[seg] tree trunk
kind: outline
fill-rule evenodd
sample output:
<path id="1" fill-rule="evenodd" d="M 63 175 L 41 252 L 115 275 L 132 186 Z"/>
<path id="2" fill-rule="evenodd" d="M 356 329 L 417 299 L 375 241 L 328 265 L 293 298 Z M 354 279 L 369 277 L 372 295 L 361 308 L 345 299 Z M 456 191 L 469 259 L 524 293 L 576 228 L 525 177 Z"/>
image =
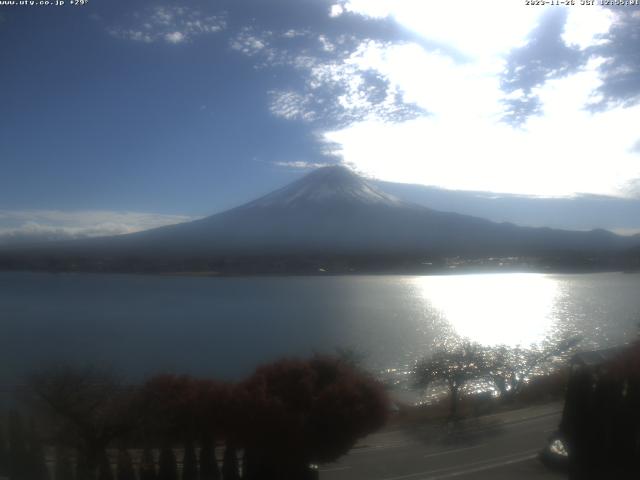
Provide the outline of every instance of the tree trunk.
<path id="1" fill-rule="evenodd" d="M 227 443 L 225 448 L 222 471 L 224 480 L 239 480 L 240 478 L 236 450 L 233 444 Z"/>
<path id="2" fill-rule="evenodd" d="M 216 456 L 214 443 L 212 439 L 206 439 L 202 441 L 199 460 L 200 467 L 199 472 L 199 476 L 200 480 L 218 480 L 221 478 Z"/>
<path id="3" fill-rule="evenodd" d="M 118 453 L 117 464 L 117 480 L 136 480 L 135 473 L 133 466 L 132 458 L 127 449 L 120 449 Z"/>
<path id="4" fill-rule="evenodd" d="M 103 455 L 105 455 L 105 451 L 106 445 L 96 440 L 86 440 L 82 448 L 78 449 L 78 458 L 76 472 L 76 476 L 77 480 L 96 480 L 100 463 Z"/>
<path id="5" fill-rule="evenodd" d="M 161 449 L 158 464 L 158 474 L 157 476 L 158 480 L 178 480 L 177 462 L 173 450 L 170 446 L 166 446 Z"/>
<path id="6" fill-rule="evenodd" d="M 98 480 L 114 480 L 113 473 L 111 467 L 110 460 L 106 452 L 103 452 L 99 461 L 98 474 L 97 476 Z"/>
<path id="7" fill-rule="evenodd" d="M 69 452 L 67 448 L 62 446 L 56 446 L 55 457 L 54 480 L 74 480 L 73 469 L 71 458 Z"/>
<path id="8" fill-rule="evenodd" d="M 457 419 L 458 415 L 459 391 L 459 387 L 456 383 L 450 387 L 450 419 L 453 420 Z"/>
<path id="9" fill-rule="evenodd" d="M 139 474 L 138 476 L 140 480 L 156 480 L 156 473 L 155 462 L 154 457 L 152 451 L 148 448 L 144 448 L 139 466 Z"/>
<path id="10" fill-rule="evenodd" d="M 197 459 L 195 449 L 193 442 L 189 440 L 185 444 L 183 459 L 182 480 L 197 480 L 198 478 Z"/>

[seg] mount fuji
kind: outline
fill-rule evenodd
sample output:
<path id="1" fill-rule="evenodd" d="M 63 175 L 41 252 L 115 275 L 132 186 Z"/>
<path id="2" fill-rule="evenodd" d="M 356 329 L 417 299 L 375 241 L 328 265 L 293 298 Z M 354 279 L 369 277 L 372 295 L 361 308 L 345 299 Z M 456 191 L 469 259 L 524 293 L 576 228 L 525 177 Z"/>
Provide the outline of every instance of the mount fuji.
<path id="1" fill-rule="evenodd" d="M 640 237 L 623 237 L 604 230 L 570 231 L 525 227 L 507 223 L 497 223 L 475 217 L 439 211 L 402 201 L 380 190 L 364 178 L 343 167 L 335 166 L 317 169 L 294 183 L 234 209 L 191 222 L 162 227 L 132 234 L 75 241 L 0 254 L 0 266 L 20 264 L 19 257 L 37 269 L 45 257 L 68 265 L 70 259 L 90 269 L 101 264 L 107 271 L 114 264 L 120 270 L 126 270 L 128 265 L 141 265 L 170 270 L 190 259 L 216 266 L 241 261 L 242 265 L 263 264 L 265 257 L 287 263 L 293 258 L 297 262 L 319 257 L 418 258 L 513 256 L 577 256 L 584 257 L 619 254 L 640 244 Z M 256 267 L 257 271 L 271 271 L 271 267 Z"/>

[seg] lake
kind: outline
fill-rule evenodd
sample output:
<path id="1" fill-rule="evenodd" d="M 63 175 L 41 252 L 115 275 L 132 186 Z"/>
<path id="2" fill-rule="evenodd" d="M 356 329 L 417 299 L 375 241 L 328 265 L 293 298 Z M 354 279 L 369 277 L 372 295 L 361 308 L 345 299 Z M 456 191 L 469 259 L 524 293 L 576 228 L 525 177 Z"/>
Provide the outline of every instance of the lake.
<path id="1" fill-rule="evenodd" d="M 640 317 L 640 274 L 607 273 L 589 274 L 534 274 L 528 273 L 424 276 L 251 277 L 233 278 L 122 275 L 23 273 L 0 272 L 0 384 L 16 383 L 26 372 L 54 362 L 79 362 L 111 365 L 134 380 L 159 371 L 211 375 L 232 380 L 251 372 L 257 364 L 286 355 L 308 355 L 314 352 L 334 352 L 337 347 L 352 348 L 365 355 L 365 364 L 376 371 L 391 369 L 403 371 L 451 335 L 458 334 L 486 344 L 530 345 L 550 335 L 583 334 L 585 348 L 614 345 L 635 338 Z"/>

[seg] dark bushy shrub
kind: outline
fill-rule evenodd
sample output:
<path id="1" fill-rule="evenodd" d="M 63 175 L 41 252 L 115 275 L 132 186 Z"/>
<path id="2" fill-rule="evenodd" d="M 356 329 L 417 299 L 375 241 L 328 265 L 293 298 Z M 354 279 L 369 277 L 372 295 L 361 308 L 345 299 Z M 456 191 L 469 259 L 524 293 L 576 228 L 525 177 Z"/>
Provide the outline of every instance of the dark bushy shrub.
<path id="1" fill-rule="evenodd" d="M 389 409 L 388 397 L 373 378 L 335 358 L 318 356 L 308 360 L 284 360 L 261 367 L 238 389 L 237 395 L 243 415 L 238 421 L 243 437 L 243 445 L 260 457 L 260 462 L 278 465 L 280 469 L 298 469 L 309 464 L 333 461 L 348 452 L 359 438 L 379 429 L 387 420 Z"/>

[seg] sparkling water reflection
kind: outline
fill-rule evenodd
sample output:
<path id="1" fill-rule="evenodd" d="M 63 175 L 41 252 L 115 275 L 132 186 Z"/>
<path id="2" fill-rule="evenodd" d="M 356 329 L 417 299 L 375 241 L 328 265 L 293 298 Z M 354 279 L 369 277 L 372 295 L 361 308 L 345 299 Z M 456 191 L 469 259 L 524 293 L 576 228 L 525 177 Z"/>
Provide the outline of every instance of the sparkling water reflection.
<path id="1" fill-rule="evenodd" d="M 463 275 L 416 277 L 409 281 L 414 287 L 417 295 L 451 326 L 457 335 L 487 345 L 503 344 L 511 346 L 520 345 L 524 346 L 540 342 L 551 333 L 555 316 L 555 309 L 560 292 L 558 280 L 546 275 L 538 274 L 519 274 L 503 274 Z"/>
<path id="2" fill-rule="evenodd" d="M 365 355 L 365 366 L 376 371 L 391 370 L 405 377 L 417 359 L 425 356 L 456 334 L 487 344 L 530 345 L 548 336 L 559 338 L 576 334 L 584 335 L 583 349 L 613 345 L 635 338 L 640 317 L 640 274 L 605 273 L 582 275 L 506 274 L 476 275 L 201 278 L 122 275 L 0 273 L 0 383 L 12 381 L 40 365 L 56 361 L 105 363 L 138 378 L 160 370 L 237 379 L 251 372 L 257 364 L 287 355 L 305 356 L 317 352 L 334 352 L 336 347 L 351 348 Z"/>

